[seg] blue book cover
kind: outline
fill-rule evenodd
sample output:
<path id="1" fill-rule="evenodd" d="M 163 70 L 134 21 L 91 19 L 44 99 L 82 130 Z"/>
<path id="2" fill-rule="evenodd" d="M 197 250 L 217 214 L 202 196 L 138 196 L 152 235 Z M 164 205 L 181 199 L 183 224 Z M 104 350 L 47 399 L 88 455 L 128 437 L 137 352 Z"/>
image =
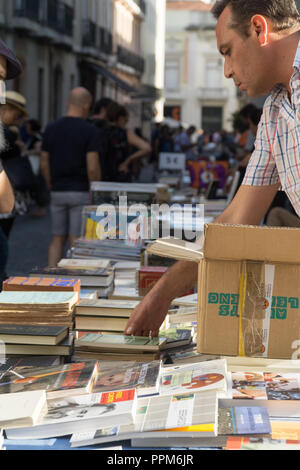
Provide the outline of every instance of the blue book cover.
<path id="1" fill-rule="evenodd" d="M 271 428 L 268 410 L 266 407 L 242 407 L 234 406 L 236 407 L 224 408 L 219 408 L 218 427 L 218 435 L 242 435 L 271 434 Z"/>

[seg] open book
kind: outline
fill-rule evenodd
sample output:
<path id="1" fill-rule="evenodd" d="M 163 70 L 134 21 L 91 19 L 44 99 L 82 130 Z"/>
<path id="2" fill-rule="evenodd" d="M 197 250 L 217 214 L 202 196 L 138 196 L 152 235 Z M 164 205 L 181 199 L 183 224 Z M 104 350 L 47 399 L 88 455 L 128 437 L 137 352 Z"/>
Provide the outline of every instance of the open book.
<path id="1" fill-rule="evenodd" d="M 158 256 L 170 258 L 174 258 L 180 260 L 197 262 L 203 258 L 202 244 L 198 243 L 193 243 L 178 239 L 174 238 L 163 238 L 157 240 L 151 245 L 147 248 L 147 252 Z"/>

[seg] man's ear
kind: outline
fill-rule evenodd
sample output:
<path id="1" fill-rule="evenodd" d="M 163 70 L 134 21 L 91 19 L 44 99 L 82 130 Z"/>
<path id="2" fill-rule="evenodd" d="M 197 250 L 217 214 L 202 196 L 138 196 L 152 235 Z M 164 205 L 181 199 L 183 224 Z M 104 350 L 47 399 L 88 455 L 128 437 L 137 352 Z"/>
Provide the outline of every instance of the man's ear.
<path id="1" fill-rule="evenodd" d="M 264 46 L 268 45 L 269 41 L 269 33 L 270 29 L 268 21 L 264 16 L 260 15 L 254 15 L 251 20 L 251 27 L 252 31 L 256 34 L 258 40 L 261 46 Z"/>

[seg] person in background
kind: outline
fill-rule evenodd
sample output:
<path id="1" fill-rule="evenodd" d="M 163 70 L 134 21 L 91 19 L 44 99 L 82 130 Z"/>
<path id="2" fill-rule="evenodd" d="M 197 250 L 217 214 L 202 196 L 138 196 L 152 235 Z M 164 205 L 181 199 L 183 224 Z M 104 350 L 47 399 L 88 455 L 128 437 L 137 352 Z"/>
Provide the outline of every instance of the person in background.
<path id="1" fill-rule="evenodd" d="M 104 127 L 101 132 L 100 154 L 100 158 L 103 175 L 103 180 L 115 182 L 130 182 L 132 178 L 131 171 L 131 166 L 133 162 L 141 158 L 150 154 L 151 150 L 150 144 L 138 136 L 132 131 L 127 129 L 129 117 L 128 112 L 125 107 L 113 102 L 107 109 L 108 126 Z M 138 149 L 132 154 L 130 154 L 130 146 Z"/>
<path id="2" fill-rule="evenodd" d="M 300 173 L 297 169 L 299 158 L 300 125 L 298 125 L 300 104 L 299 95 L 300 65 L 300 16 L 294 0 L 227 0 L 217 0 L 211 10 L 217 22 L 216 31 L 218 50 L 224 58 L 224 73 L 226 78 L 232 79 L 237 87 L 251 98 L 269 95 L 265 103 L 262 118 L 258 127 L 255 149 L 249 162 L 243 183 L 233 200 L 214 222 L 225 224 L 259 225 L 265 215 L 280 187 L 286 192 L 296 212 L 300 217 Z M 165 273 L 133 312 L 125 328 L 125 334 L 139 336 L 156 336 L 174 298 L 181 296 L 197 282 L 198 263 L 179 261 Z"/>
<path id="3" fill-rule="evenodd" d="M 193 135 L 196 131 L 196 127 L 194 126 L 189 126 L 189 128 L 185 131 L 184 129 L 180 136 L 180 140 L 181 152 L 186 154 L 186 161 L 191 160 L 196 160 L 196 155 L 195 150 L 198 146 L 198 142 L 192 143 L 191 139 Z"/>
<path id="4" fill-rule="evenodd" d="M 48 260 L 49 267 L 55 267 L 64 254 L 65 245 L 68 240 L 71 247 L 81 233 L 81 214 L 83 206 L 88 205 L 89 199 L 90 182 L 101 180 L 101 170 L 99 162 L 99 132 L 96 127 L 87 121 L 92 101 L 91 94 L 85 88 L 79 87 L 72 90 L 69 97 L 67 115 L 49 124 L 46 129 L 43 137 L 41 161 L 41 171 L 51 195 L 52 239 L 49 247 Z"/>
<path id="5" fill-rule="evenodd" d="M 37 217 L 37 218 L 46 216 L 46 207 L 48 206 L 50 199 L 45 180 L 41 173 L 40 169 L 41 147 L 42 142 L 41 125 L 36 119 L 27 119 L 25 123 L 25 127 L 28 138 L 25 144 L 25 151 L 23 152 L 23 156 L 28 156 L 35 178 L 35 186 L 31 193 L 32 199 L 36 202 L 36 206 L 28 213 L 32 217 Z"/>
<path id="6" fill-rule="evenodd" d="M 158 138 L 155 142 L 156 149 L 156 153 L 159 155 L 161 153 L 169 153 L 174 151 L 174 145 L 169 126 L 167 124 L 163 124 L 161 128 L 161 130 L 160 134 Z"/>
<path id="7" fill-rule="evenodd" d="M 107 110 L 108 106 L 114 102 L 111 98 L 103 97 L 96 102 L 94 107 L 93 114 L 90 118 L 89 121 L 93 123 L 97 128 L 101 129 L 107 125 Z"/>

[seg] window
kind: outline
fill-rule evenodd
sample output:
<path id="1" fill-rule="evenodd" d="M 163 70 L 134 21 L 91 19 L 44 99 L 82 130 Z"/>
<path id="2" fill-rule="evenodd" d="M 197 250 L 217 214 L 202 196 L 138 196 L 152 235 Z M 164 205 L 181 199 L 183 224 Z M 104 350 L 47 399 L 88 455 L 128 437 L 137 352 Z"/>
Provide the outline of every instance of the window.
<path id="1" fill-rule="evenodd" d="M 208 88 L 221 88 L 222 86 L 222 72 L 223 74 L 222 66 L 222 62 L 218 59 L 209 59 L 206 61 L 206 65 L 205 86 Z"/>
<path id="2" fill-rule="evenodd" d="M 214 132 L 221 131 L 223 127 L 223 108 L 221 107 L 203 107 L 202 110 L 202 128 L 206 131 L 211 133 Z"/>
<path id="3" fill-rule="evenodd" d="M 180 82 L 180 72 L 179 61 L 175 60 L 168 60 L 166 61 L 165 72 L 165 88 L 170 90 L 174 89 L 175 90 L 179 88 Z"/>

